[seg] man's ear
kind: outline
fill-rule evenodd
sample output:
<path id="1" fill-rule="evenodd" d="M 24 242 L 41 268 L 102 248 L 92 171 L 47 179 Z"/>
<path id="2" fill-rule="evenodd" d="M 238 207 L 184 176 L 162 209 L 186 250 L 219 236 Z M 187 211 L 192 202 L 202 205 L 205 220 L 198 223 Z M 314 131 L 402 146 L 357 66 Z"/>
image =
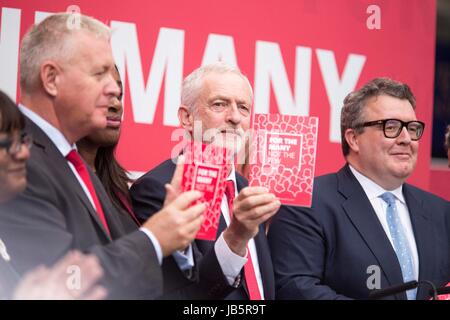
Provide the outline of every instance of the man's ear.
<path id="1" fill-rule="evenodd" d="M 354 130 L 354 129 L 349 128 L 345 130 L 344 138 L 346 139 L 348 146 L 349 144 L 350 149 L 357 153 L 358 151 L 359 153 L 359 147 L 358 142 L 357 135 Z"/>
<path id="2" fill-rule="evenodd" d="M 186 130 L 190 132 L 194 131 L 193 130 L 194 119 L 191 111 L 190 108 L 184 105 L 180 105 L 179 109 L 178 110 L 178 116 L 181 126 Z"/>
<path id="3" fill-rule="evenodd" d="M 56 96 L 58 92 L 58 86 L 59 76 L 61 71 L 57 64 L 52 61 L 45 61 L 40 68 L 40 77 L 44 90 L 51 96 Z"/>

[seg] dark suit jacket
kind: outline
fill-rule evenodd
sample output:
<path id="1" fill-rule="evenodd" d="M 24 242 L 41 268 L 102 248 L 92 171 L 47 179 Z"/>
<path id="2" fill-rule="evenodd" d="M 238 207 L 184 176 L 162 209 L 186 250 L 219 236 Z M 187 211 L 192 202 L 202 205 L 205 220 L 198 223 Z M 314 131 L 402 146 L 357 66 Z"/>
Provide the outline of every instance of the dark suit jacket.
<path id="1" fill-rule="evenodd" d="M 9 252 L 18 272 L 22 274 L 37 265 L 44 263 L 50 266 L 70 250 L 75 249 L 94 254 L 98 257 L 104 269 L 104 284 L 110 293 L 109 298 L 154 298 L 162 293 L 162 275 L 152 243 L 144 233 L 137 230 L 126 235 L 119 214 L 113 206 L 97 177 L 89 168 L 91 178 L 106 217 L 111 233 L 111 238 L 104 229 L 95 211 L 63 156 L 43 131 L 27 118 L 25 131 L 33 135 L 34 143 L 27 166 L 28 185 L 25 191 L 10 203 L 3 205 L 5 210 L 0 210 L 0 233 L 9 246 Z"/>
<path id="2" fill-rule="evenodd" d="M 374 272 L 367 273 L 368 266 L 380 266 L 381 289 L 403 283 L 401 271 L 396 254 L 363 189 L 350 170 L 346 165 L 339 172 L 315 178 L 312 208 L 290 207 L 281 214 L 275 217 L 268 234 L 274 265 L 276 280 L 276 297 L 280 299 L 343 299 L 348 298 L 367 299 L 370 291 L 367 286 L 367 280 Z M 419 264 L 419 280 L 430 280 L 437 286 L 444 286 L 450 279 L 450 254 L 449 203 L 444 200 L 410 185 L 404 183 L 403 192 L 409 211 L 418 252 Z M 423 299 L 427 297 L 429 286 L 419 286 L 417 299 Z M 402 293 L 390 298 L 406 299 L 406 294 Z"/>
<path id="3" fill-rule="evenodd" d="M 196 265 L 193 276 L 188 277 L 182 273 L 171 256 L 165 259 L 163 263 L 164 285 L 164 298 L 199 299 L 248 299 L 246 285 L 235 288 L 229 285 L 223 274 L 215 253 L 213 241 L 195 240 L 193 244 L 194 256 Z M 137 180 L 130 189 L 134 212 L 141 219 L 146 219 L 161 208 L 165 198 L 165 191 L 164 184 L 170 182 L 175 169 L 175 165 L 170 158 Z M 274 299 L 274 281 L 272 264 L 266 236 L 261 225 L 258 235 L 254 238 L 263 282 L 265 299 Z M 248 185 L 245 179 L 237 173 L 236 178 L 238 191 Z M 218 236 L 227 227 L 223 216 L 220 218 Z"/>

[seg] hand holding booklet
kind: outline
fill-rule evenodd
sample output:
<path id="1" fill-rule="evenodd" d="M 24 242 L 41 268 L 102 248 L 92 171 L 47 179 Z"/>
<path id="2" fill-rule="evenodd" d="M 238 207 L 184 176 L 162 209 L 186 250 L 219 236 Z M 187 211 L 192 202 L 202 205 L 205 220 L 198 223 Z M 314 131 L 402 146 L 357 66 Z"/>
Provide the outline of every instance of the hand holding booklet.
<path id="1" fill-rule="evenodd" d="M 231 152 L 227 149 L 211 144 L 206 145 L 195 141 L 188 144 L 184 150 L 185 160 L 183 175 L 181 183 L 182 191 L 197 190 L 203 193 L 203 197 L 197 201 L 207 203 L 207 208 L 204 214 L 204 220 L 196 238 L 204 240 L 215 240 L 217 235 L 218 226 L 221 212 L 221 204 L 225 189 L 225 183 L 231 163 Z"/>

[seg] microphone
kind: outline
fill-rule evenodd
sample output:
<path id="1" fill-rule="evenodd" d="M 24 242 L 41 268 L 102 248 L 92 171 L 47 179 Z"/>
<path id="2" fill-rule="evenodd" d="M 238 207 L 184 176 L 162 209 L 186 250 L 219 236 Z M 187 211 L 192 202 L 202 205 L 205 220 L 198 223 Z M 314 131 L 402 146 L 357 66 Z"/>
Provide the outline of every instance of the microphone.
<path id="1" fill-rule="evenodd" d="M 450 287 L 445 287 L 437 289 L 431 281 L 423 280 L 419 281 L 413 280 L 408 282 L 382 289 L 375 290 L 369 293 L 369 299 L 376 300 L 374 299 L 379 299 L 413 289 L 417 288 L 420 284 L 428 284 L 431 288 L 429 293 L 432 297 L 432 300 L 438 300 L 437 295 L 450 293 Z"/>
<path id="2" fill-rule="evenodd" d="M 437 288 L 436 291 L 438 295 L 450 294 L 450 287 L 444 287 L 440 288 Z M 432 290 L 430 290 L 430 295 L 432 295 Z"/>
<path id="3" fill-rule="evenodd" d="M 400 293 L 409 290 L 417 288 L 419 284 L 416 280 L 412 280 L 402 284 L 389 287 L 388 288 L 375 290 L 369 293 L 369 299 L 373 300 L 382 298 Z"/>
<path id="4" fill-rule="evenodd" d="M 450 293 L 450 286 L 445 286 L 447 287 L 442 287 L 438 288 L 435 290 L 436 294 L 436 296 L 441 295 L 449 295 Z M 433 296 L 434 295 L 432 288 L 429 292 L 429 295 Z M 443 298 L 447 298 L 449 297 L 445 297 Z"/>

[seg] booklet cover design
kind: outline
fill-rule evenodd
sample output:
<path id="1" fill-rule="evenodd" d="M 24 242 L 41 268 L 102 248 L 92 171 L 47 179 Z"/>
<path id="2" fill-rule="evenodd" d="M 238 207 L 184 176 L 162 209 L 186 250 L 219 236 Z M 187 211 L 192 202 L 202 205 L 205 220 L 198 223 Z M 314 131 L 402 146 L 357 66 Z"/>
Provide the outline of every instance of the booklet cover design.
<path id="1" fill-rule="evenodd" d="M 313 117 L 273 114 L 256 114 L 253 125 L 254 133 L 250 157 L 250 163 L 249 186 L 265 186 L 280 199 L 281 203 L 285 205 L 304 206 L 311 207 L 318 132 L 318 117 Z"/>
<path id="2" fill-rule="evenodd" d="M 212 144 L 205 145 L 199 142 L 194 142 L 187 145 L 184 151 L 186 161 L 184 167 L 183 175 L 181 184 L 182 191 L 197 190 L 201 191 L 204 195 L 198 201 L 207 203 L 204 220 L 196 238 L 204 240 L 215 240 L 217 235 L 218 226 L 221 213 L 221 204 L 225 189 L 225 182 L 228 175 L 228 169 L 231 162 L 231 153 L 228 149 L 219 147 Z"/>

